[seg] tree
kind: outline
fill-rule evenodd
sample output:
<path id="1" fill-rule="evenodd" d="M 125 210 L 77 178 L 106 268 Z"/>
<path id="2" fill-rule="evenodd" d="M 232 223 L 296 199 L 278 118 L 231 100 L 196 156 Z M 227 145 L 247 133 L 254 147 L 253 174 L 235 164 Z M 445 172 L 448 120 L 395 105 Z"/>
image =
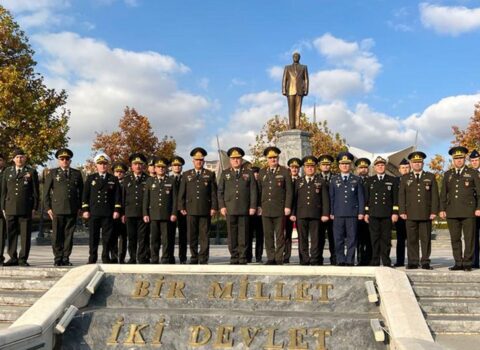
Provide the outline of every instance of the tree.
<path id="1" fill-rule="evenodd" d="M 28 39 L 7 10 L 0 5 L 0 143 L 2 147 L 2 153 L 9 154 L 14 148 L 19 147 L 25 151 L 32 164 L 41 164 L 47 161 L 55 150 L 64 146 L 68 143 L 67 133 L 70 111 L 63 107 L 66 103 L 67 95 L 64 90 L 58 92 L 45 86 L 42 76 L 34 71 L 36 64 L 33 58 L 34 52 L 28 43 Z"/>
<path id="2" fill-rule="evenodd" d="M 94 154 L 103 151 L 116 161 L 121 161 L 128 164 L 129 155 L 134 152 L 140 152 L 148 156 L 162 156 L 171 159 L 175 153 L 176 147 L 176 141 L 170 136 L 164 136 L 160 141 L 154 134 L 149 119 L 145 116 L 138 114 L 136 110 L 127 106 L 124 111 L 124 114 L 119 123 L 119 130 L 113 132 L 109 134 L 103 133 L 96 133 L 96 137 L 93 143 L 92 150 Z"/>
<path id="3" fill-rule="evenodd" d="M 452 126 L 453 133 L 455 140 L 451 144 L 463 146 L 469 149 L 470 151 L 476 149 L 480 151 L 480 103 L 476 103 L 473 115 L 471 116 L 469 124 L 465 130 L 461 130 L 458 126 Z"/>
<path id="4" fill-rule="evenodd" d="M 329 154 L 335 157 L 339 152 L 347 149 L 344 139 L 337 133 L 334 134 L 328 127 L 326 121 L 316 123 L 310 122 L 304 114 L 302 114 L 299 128 L 311 134 L 310 140 L 312 147 L 312 151 L 315 156 L 323 154 Z M 266 147 L 276 144 L 278 137 L 278 133 L 288 130 L 288 120 L 277 115 L 267 121 L 260 132 L 256 137 L 255 144 L 250 146 L 251 152 L 254 157 L 253 164 L 261 166 L 265 165 L 265 160 L 263 156 L 263 151 Z"/>
<path id="5" fill-rule="evenodd" d="M 436 154 L 430 161 L 428 165 L 429 168 L 433 174 L 434 174 L 438 184 L 441 185 L 443 178 L 445 170 L 446 163 L 445 159 L 442 155 L 438 154 Z"/>

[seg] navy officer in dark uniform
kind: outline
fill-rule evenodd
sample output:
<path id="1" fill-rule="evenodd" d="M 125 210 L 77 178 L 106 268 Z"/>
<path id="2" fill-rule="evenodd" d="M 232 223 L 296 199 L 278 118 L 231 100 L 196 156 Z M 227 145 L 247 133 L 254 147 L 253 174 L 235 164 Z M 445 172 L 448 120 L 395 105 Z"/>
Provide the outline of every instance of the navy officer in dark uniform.
<path id="1" fill-rule="evenodd" d="M 284 263 L 288 264 L 290 261 L 292 246 L 292 236 L 294 225 L 294 221 L 290 220 L 290 216 L 285 216 L 285 240 Z M 298 158 L 295 157 L 288 160 L 287 163 L 288 167 L 290 170 L 293 188 L 295 188 L 295 183 L 300 177 L 300 168 L 302 165 L 302 161 Z"/>
<path id="2" fill-rule="evenodd" d="M 372 257 L 372 249 L 370 236 L 369 225 L 365 220 L 359 220 L 357 230 L 357 261 L 359 266 L 367 266 L 370 264 Z M 366 158 L 360 158 L 355 161 L 356 171 L 357 169 L 357 175 L 362 179 L 362 183 L 365 183 L 369 175 L 369 166 L 371 165 L 371 161 Z"/>
<path id="3" fill-rule="evenodd" d="M 183 215 L 175 208 L 177 211 L 176 215 L 177 219 L 176 221 L 171 223 L 171 232 L 169 236 L 168 243 L 169 254 L 171 261 L 175 262 L 174 254 L 176 231 L 178 227 L 178 255 L 180 264 L 186 264 L 187 258 L 187 229 L 186 216 Z M 184 159 L 179 156 L 174 156 L 171 161 L 171 165 L 172 177 L 175 181 L 176 193 L 178 193 L 182 177 L 182 170 L 185 163 Z"/>
<path id="4" fill-rule="evenodd" d="M 333 231 L 333 220 L 329 220 L 325 222 L 321 221 L 319 225 L 319 248 L 320 254 L 318 262 L 318 265 L 323 265 L 324 263 L 323 253 L 324 251 L 326 240 L 328 239 L 329 250 L 330 256 L 330 265 L 336 265 L 335 247 Z M 333 174 L 331 170 L 334 159 L 331 155 L 323 154 L 318 157 L 318 161 L 320 170 L 319 175 L 325 182 L 328 189 L 329 187 L 330 181 L 333 176 Z"/>
<path id="5" fill-rule="evenodd" d="M 472 267 L 475 268 L 479 268 L 479 247 L 480 225 L 480 218 L 476 218 L 476 227 L 474 237 L 474 254 Z M 480 154 L 477 150 L 473 150 L 470 154 L 469 157 L 470 167 L 478 172 L 480 171 Z"/>
<path id="6" fill-rule="evenodd" d="M 406 221 L 399 216 L 397 222 L 395 223 L 396 233 L 396 260 L 395 267 L 403 267 L 405 264 L 405 255 L 407 234 L 406 233 Z M 410 173 L 410 164 L 408 160 L 404 158 L 399 164 L 398 169 L 400 176 L 395 179 L 397 184 L 397 189 L 399 186 L 401 177 L 406 174 Z"/>
<path id="7" fill-rule="evenodd" d="M 111 241 L 111 246 L 110 250 L 111 254 L 110 259 L 111 257 L 112 262 L 117 262 L 121 264 L 125 263 L 125 259 L 127 248 L 127 234 L 125 222 L 124 202 L 123 193 L 123 186 L 126 175 L 128 169 L 127 165 L 122 162 L 118 161 L 112 164 L 113 174 L 118 180 L 118 181 L 122 195 L 122 208 L 120 211 L 120 217 L 114 220 L 112 236 Z"/>

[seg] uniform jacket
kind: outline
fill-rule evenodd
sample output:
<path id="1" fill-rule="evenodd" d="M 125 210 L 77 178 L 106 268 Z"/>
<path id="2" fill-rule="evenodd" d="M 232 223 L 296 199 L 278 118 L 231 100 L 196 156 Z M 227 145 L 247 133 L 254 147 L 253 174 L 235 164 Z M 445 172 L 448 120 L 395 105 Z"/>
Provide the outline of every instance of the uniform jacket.
<path id="1" fill-rule="evenodd" d="M 429 216 L 432 214 L 437 214 L 439 207 L 439 196 L 437 183 L 434 174 L 429 172 L 423 171 L 419 180 L 417 181 L 413 172 L 406 174 L 401 177 L 399 191 L 399 214 L 407 214 L 407 220 L 430 220 Z"/>
<path id="2" fill-rule="evenodd" d="M 380 181 L 378 175 L 371 176 L 367 178 L 364 185 L 365 187 L 365 213 L 373 217 L 384 218 L 391 217 L 392 214 L 398 214 L 398 180 L 394 177 L 384 173 L 382 182 Z"/>
<path id="3" fill-rule="evenodd" d="M 105 179 L 102 180 L 99 173 L 95 173 L 88 176 L 85 182 L 82 200 L 82 209 L 87 212 L 90 212 L 92 216 L 107 217 L 112 215 L 114 211 L 120 213 L 122 208 L 121 201 L 121 191 L 118 179 L 113 175 L 109 173 L 105 173 Z"/>
<path id="4" fill-rule="evenodd" d="M 330 208 L 331 214 L 337 217 L 354 217 L 365 213 L 364 187 L 361 178 L 355 175 L 350 174 L 346 183 L 343 181 L 343 177 L 339 174 L 332 177 L 329 185 L 330 203 Z"/>
<path id="5" fill-rule="evenodd" d="M 122 182 L 121 188 L 122 194 L 122 206 L 124 213 L 126 217 L 143 217 L 143 198 L 146 182 L 149 177 L 145 172 L 140 175 L 138 182 L 134 173 L 128 173 L 124 178 Z"/>
<path id="6" fill-rule="evenodd" d="M 30 216 L 33 210 L 38 210 L 39 200 L 39 185 L 38 174 L 36 170 L 29 166 L 24 166 L 19 174 L 17 174 L 15 166 L 10 166 L 4 172 L 1 187 L 1 196 L 0 205 L 7 215 Z"/>
<path id="7" fill-rule="evenodd" d="M 456 174 L 456 169 L 449 169 L 444 175 L 440 196 L 440 211 L 446 211 L 448 218 L 458 218 L 475 217 L 475 210 L 480 209 L 480 174 L 477 170 L 465 167 L 464 167 L 459 175 Z"/>
<path id="8" fill-rule="evenodd" d="M 285 66 L 284 71 L 282 82 L 282 94 L 289 96 L 294 95 L 298 95 L 303 96 L 308 94 L 309 88 L 309 83 L 308 70 L 306 65 L 295 64 Z"/>
<path id="9" fill-rule="evenodd" d="M 161 180 L 157 177 L 151 177 L 146 180 L 145 190 L 143 197 L 143 216 L 149 216 L 151 220 L 155 220 L 170 221 L 170 215 L 177 215 L 177 199 L 178 195 L 174 177 L 165 176 L 163 180 Z"/>
<path id="10" fill-rule="evenodd" d="M 285 215 L 284 210 L 286 208 L 292 208 L 293 200 L 293 186 L 290 173 L 288 169 L 282 166 L 278 166 L 272 174 L 269 168 L 260 169 L 258 181 L 259 188 L 260 204 L 262 211 L 262 215 L 266 217 L 277 217 Z"/>
<path id="11" fill-rule="evenodd" d="M 52 169 L 45 178 L 44 187 L 44 202 L 45 210 L 47 211 L 51 209 L 56 215 L 72 215 L 77 214 L 82 204 L 83 184 L 84 186 L 82 175 L 79 170 L 70 168 L 68 170 L 68 178 L 65 174 L 63 169 L 59 168 Z"/>
<path id="12" fill-rule="evenodd" d="M 191 169 L 183 173 L 179 188 L 178 199 L 178 210 L 187 210 L 187 215 L 210 216 L 210 209 L 218 210 L 217 187 L 215 173 L 206 169 L 202 169 L 199 177 L 197 177 L 195 169 Z"/>
<path id="13" fill-rule="evenodd" d="M 312 177 L 311 181 L 307 183 L 306 175 L 296 180 L 294 186 L 294 195 L 292 215 L 296 216 L 299 219 L 308 218 L 320 220 L 321 216 L 328 216 L 330 212 L 330 208 L 328 187 L 325 181 L 317 174 Z"/>
<path id="14" fill-rule="evenodd" d="M 239 170 L 239 174 L 237 177 L 236 172 L 233 168 L 226 169 L 220 177 L 218 187 L 218 200 L 220 208 L 226 207 L 228 215 L 249 215 L 249 208 L 257 209 L 257 185 L 253 174 L 250 170 L 243 168 Z"/>

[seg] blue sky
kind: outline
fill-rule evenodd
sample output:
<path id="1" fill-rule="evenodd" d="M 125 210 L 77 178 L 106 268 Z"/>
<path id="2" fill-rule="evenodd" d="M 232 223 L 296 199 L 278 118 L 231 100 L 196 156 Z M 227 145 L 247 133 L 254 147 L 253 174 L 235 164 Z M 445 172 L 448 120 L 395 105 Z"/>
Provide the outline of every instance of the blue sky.
<path id="1" fill-rule="evenodd" d="M 265 121 L 275 114 L 286 115 L 286 100 L 280 93 L 280 79 L 284 65 L 290 64 L 292 51 L 299 50 L 310 71 L 310 94 L 304 100 L 304 111 L 311 116 L 313 103 L 317 104 L 317 119 L 326 119 L 333 130 L 341 133 L 350 145 L 376 152 L 392 151 L 411 145 L 418 130 L 420 148 L 430 153 L 446 154 L 451 138 L 451 125 L 465 126 L 473 111 L 473 104 L 480 100 L 478 81 L 479 62 L 476 54 L 480 31 L 480 1 L 459 1 L 325 0 L 205 1 L 89 0 L 1 0 L 27 33 L 35 50 L 38 69 L 45 77 L 49 86 L 66 89 L 69 94 L 68 107 L 72 110 L 70 144 L 79 163 L 88 157 L 95 131 L 112 131 L 116 126 L 126 104 L 149 116 L 158 136 L 171 135 L 176 138 L 180 155 L 186 155 L 193 146 L 200 145 L 214 153 L 216 144 L 215 135 L 219 135 L 223 148 L 239 145 L 247 149 Z"/>

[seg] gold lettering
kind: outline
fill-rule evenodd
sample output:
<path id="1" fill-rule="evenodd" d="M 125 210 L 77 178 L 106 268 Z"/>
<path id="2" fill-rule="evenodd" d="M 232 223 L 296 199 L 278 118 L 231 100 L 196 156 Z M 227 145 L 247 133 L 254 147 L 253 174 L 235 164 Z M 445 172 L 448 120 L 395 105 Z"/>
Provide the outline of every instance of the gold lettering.
<path id="1" fill-rule="evenodd" d="M 167 295 L 167 299 L 185 299 L 185 296 L 183 292 L 184 286 L 185 288 L 185 283 L 181 281 L 179 282 L 174 281 L 170 283 L 170 288 Z"/>
<path id="2" fill-rule="evenodd" d="M 213 282 L 211 285 L 208 296 L 209 299 L 221 298 L 222 299 L 232 300 L 233 298 L 232 292 L 233 288 L 233 282 L 228 282 L 226 283 L 224 288 L 222 288 L 222 285 L 218 282 Z"/>
<path id="3" fill-rule="evenodd" d="M 268 333 L 267 338 L 267 342 L 263 348 L 265 350 L 270 350 L 283 349 L 284 344 L 282 340 L 282 343 L 280 344 L 275 344 L 275 336 L 276 328 L 268 328 L 267 331 Z"/>
<path id="4" fill-rule="evenodd" d="M 263 287 L 264 283 L 262 282 L 255 282 L 256 291 L 255 293 L 254 300 L 263 301 L 269 300 L 270 298 L 270 294 L 266 295 L 263 295 Z"/>
<path id="5" fill-rule="evenodd" d="M 248 298 L 248 287 L 249 285 L 247 276 L 245 276 L 241 278 L 240 283 L 240 290 L 238 298 L 240 300 L 247 300 Z"/>
<path id="6" fill-rule="evenodd" d="M 289 301 L 291 297 L 291 295 L 289 294 L 284 296 L 283 293 L 283 288 L 285 284 L 286 283 L 281 282 L 277 282 L 276 284 L 275 282 L 275 291 L 274 298 L 272 298 L 276 301 Z"/>
<path id="7" fill-rule="evenodd" d="M 309 293 L 309 289 L 312 285 L 309 283 L 298 283 L 297 282 L 296 287 L 295 301 L 304 302 L 312 301 L 313 300 L 313 296 L 308 294 Z"/>
<path id="8" fill-rule="evenodd" d="M 215 342 L 213 345 L 214 348 L 228 349 L 233 347 L 233 338 L 231 338 L 231 334 L 234 330 L 234 326 L 220 326 L 218 327 L 217 328 L 217 332 Z"/>
<path id="9" fill-rule="evenodd" d="M 196 326 L 192 326 L 191 329 L 191 335 L 189 343 L 189 346 L 196 347 L 202 346 L 207 344 L 210 340 L 212 335 L 211 330 L 207 327 L 200 325 Z M 200 337 L 201 333 L 203 333 L 201 339 Z"/>
<path id="10" fill-rule="evenodd" d="M 162 345 L 161 340 L 162 338 L 165 325 L 164 323 L 165 321 L 162 317 L 156 324 L 154 330 L 154 334 L 152 340 L 152 345 L 156 345 L 158 346 Z"/>
<path id="11" fill-rule="evenodd" d="M 135 298 L 141 298 L 146 297 L 149 293 L 150 282 L 141 280 L 136 282 L 135 289 L 132 296 Z"/>
<path id="12" fill-rule="evenodd" d="M 252 342 L 260 329 L 261 328 L 251 327 L 241 327 L 241 329 L 240 330 L 243 342 L 247 348 L 248 347 L 249 347 Z"/>
<path id="13" fill-rule="evenodd" d="M 307 329 L 305 328 L 292 328 L 288 330 L 289 338 L 289 344 L 287 348 L 287 350 L 303 350 L 308 349 L 308 344 L 303 342 L 303 337 L 307 335 Z"/>
<path id="14" fill-rule="evenodd" d="M 316 288 L 320 290 L 320 296 L 319 301 L 322 302 L 327 302 L 329 301 L 329 297 L 328 292 L 329 288 L 333 290 L 334 287 L 333 284 L 318 284 L 317 283 Z"/>
<path id="15" fill-rule="evenodd" d="M 328 350 L 326 346 L 326 342 L 325 340 L 326 336 L 331 336 L 332 332 L 333 331 L 329 330 L 316 328 L 312 330 L 312 334 L 316 339 L 317 337 L 317 346 L 314 350 Z"/>
<path id="16" fill-rule="evenodd" d="M 119 317 L 115 322 L 112 327 L 112 331 L 110 336 L 107 341 L 107 344 L 111 345 L 112 344 L 118 344 L 118 339 L 122 326 L 123 328 L 124 323 L 124 319 L 123 317 Z"/>
<path id="17" fill-rule="evenodd" d="M 161 294 L 162 288 L 165 282 L 163 276 L 162 276 L 156 281 L 155 286 L 155 287 L 152 293 L 152 298 L 160 298 L 161 296 Z"/>
<path id="18" fill-rule="evenodd" d="M 128 338 L 125 340 L 124 344 L 145 344 L 145 341 L 141 332 L 141 331 L 150 326 L 147 324 L 140 324 L 142 325 L 136 324 L 131 324 L 130 326 L 130 330 Z"/>

